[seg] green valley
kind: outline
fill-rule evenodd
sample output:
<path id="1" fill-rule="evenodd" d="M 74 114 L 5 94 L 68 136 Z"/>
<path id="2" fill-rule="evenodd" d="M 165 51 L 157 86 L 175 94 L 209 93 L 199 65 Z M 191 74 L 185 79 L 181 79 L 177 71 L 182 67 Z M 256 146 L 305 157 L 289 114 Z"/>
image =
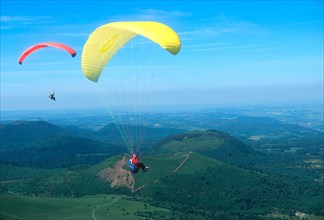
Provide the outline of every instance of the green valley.
<path id="1" fill-rule="evenodd" d="M 43 135 L 40 128 L 35 128 L 35 139 L 27 139 L 23 137 L 21 143 L 15 138 L 14 145 L 7 139 L 5 146 L 19 146 L 14 148 L 1 148 L 1 219 L 144 219 L 283 219 L 287 218 L 297 220 L 299 215 L 305 216 L 309 219 L 320 219 L 323 214 L 323 162 L 320 158 L 306 155 L 302 157 L 293 153 L 281 155 L 257 151 L 246 143 L 224 132 L 215 130 L 201 130 L 182 131 L 178 129 L 170 129 L 150 128 L 151 135 L 139 159 L 151 168 L 146 172 L 140 170 L 136 175 L 129 172 L 127 161 L 130 155 L 120 143 L 118 134 L 113 126 L 109 125 L 97 131 L 89 131 L 73 128 L 68 129 L 46 123 L 29 123 L 19 122 L 16 127 L 22 136 L 26 131 L 19 125 L 45 126 L 54 127 L 63 133 L 53 133 L 53 136 Z M 14 137 L 14 128 L 10 128 L 12 133 L 7 133 Z"/>

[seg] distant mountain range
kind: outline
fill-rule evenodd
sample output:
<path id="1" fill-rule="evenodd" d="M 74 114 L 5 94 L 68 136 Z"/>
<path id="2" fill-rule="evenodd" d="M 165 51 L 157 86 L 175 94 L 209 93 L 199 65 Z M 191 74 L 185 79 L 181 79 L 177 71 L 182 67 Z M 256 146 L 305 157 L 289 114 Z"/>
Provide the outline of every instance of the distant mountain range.
<path id="1" fill-rule="evenodd" d="M 114 143 L 118 144 L 119 143 L 123 143 L 123 140 L 120 133 L 119 129 L 120 129 L 124 131 L 140 131 L 143 135 L 142 140 L 143 138 L 142 150 L 145 150 L 145 148 L 149 147 L 154 144 L 158 141 L 168 136 L 184 132 L 186 130 L 170 128 L 156 127 L 149 127 L 138 125 L 139 126 L 129 125 L 119 125 L 119 128 L 118 128 L 116 124 L 109 124 L 104 127 L 93 133 L 92 132 L 92 137 L 104 142 Z"/>
<path id="2" fill-rule="evenodd" d="M 107 158 L 127 151 L 126 147 L 116 125 L 112 124 L 108 125 L 97 131 L 93 131 L 71 127 L 63 128 L 44 121 L 17 121 L 9 124 L 0 125 L 1 141 L 0 139 L 1 149 L 1 161 L 16 164 L 23 166 L 28 166 L 42 168 L 52 168 L 69 167 L 84 164 L 95 164 Z M 169 135 L 181 132 L 182 131 L 177 129 L 157 128 L 144 128 L 147 133 L 143 148 L 155 143 L 161 139 Z"/>
<path id="3" fill-rule="evenodd" d="M 225 132 L 239 139 L 250 146 L 260 151 L 270 151 L 274 153 L 294 152 L 301 155 L 306 153 L 316 155 L 321 155 L 320 148 L 323 148 L 324 134 L 323 132 L 291 124 L 288 124 L 271 118 L 263 117 L 237 116 L 219 123 L 219 125 L 215 126 L 215 129 Z"/>

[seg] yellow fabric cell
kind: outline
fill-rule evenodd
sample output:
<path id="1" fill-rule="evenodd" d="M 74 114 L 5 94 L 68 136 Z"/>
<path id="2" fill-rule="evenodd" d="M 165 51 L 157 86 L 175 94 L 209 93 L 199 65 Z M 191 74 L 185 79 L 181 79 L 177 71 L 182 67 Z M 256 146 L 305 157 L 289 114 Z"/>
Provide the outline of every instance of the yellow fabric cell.
<path id="1" fill-rule="evenodd" d="M 109 61 L 118 51 L 118 50 L 130 40 L 137 35 L 143 36 L 153 41 L 172 54 L 175 55 L 180 51 L 181 45 L 180 39 L 176 32 L 169 27 L 161 23 L 148 21 L 139 21 L 137 22 L 113 22 L 99 27 L 94 31 L 92 32 L 84 46 L 82 53 L 81 62 L 82 71 L 87 78 L 92 81 L 97 82 L 101 73 Z"/>

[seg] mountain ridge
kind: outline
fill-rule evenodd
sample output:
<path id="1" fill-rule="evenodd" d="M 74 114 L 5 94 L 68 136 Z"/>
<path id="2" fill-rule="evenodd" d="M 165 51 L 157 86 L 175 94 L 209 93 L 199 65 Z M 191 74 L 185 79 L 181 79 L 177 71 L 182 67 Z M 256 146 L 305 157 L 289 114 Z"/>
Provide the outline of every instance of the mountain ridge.
<path id="1" fill-rule="evenodd" d="M 19 120 L 13 122 L 9 124 L 0 124 L 0 134 L 1 136 L 0 141 L 1 147 L 1 151 L 8 150 L 13 150 L 22 149 L 27 146 L 34 142 L 38 141 L 45 138 L 58 135 L 69 134 L 69 133 L 60 127 L 45 121 L 27 121 Z"/>

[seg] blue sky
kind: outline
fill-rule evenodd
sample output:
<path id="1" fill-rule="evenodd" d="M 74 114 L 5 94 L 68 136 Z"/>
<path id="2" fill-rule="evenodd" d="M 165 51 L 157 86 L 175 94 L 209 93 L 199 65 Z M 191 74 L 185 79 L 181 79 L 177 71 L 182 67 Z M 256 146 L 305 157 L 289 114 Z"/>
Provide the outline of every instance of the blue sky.
<path id="1" fill-rule="evenodd" d="M 149 91 L 157 97 L 152 103 L 167 106 L 177 105 L 226 106 L 277 104 L 302 104 L 323 102 L 323 1 L 144 1 L 13 1 L 1 0 L 1 110 L 48 109 L 80 108 L 85 107 L 99 107 L 103 105 L 101 91 L 112 86 L 103 84 L 102 89 L 95 91 L 97 85 L 84 78 L 80 67 L 82 48 L 88 37 L 94 29 L 109 22 L 124 21 L 152 20 L 167 24 L 179 34 L 182 44 L 181 50 L 177 56 L 164 55 L 152 61 L 160 70 L 167 66 L 167 71 L 162 74 L 161 79 Z M 73 59 L 62 51 L 51 49 L 43 49 L 33 54 L 21 65 L 17 64 L 18 57 L 25 49 L 34 44 L 47 41 L 60 42 L 73 47 L 79 54 Z M 50 101 L 47 97 L 48 90 L 56 90 L 57 102 Z M 115 61 L 116 66 L 112 63 L 112 69 L 122 66 L 122 62 Z M 103 71 L 109 71 L 109 66 Z"/>

